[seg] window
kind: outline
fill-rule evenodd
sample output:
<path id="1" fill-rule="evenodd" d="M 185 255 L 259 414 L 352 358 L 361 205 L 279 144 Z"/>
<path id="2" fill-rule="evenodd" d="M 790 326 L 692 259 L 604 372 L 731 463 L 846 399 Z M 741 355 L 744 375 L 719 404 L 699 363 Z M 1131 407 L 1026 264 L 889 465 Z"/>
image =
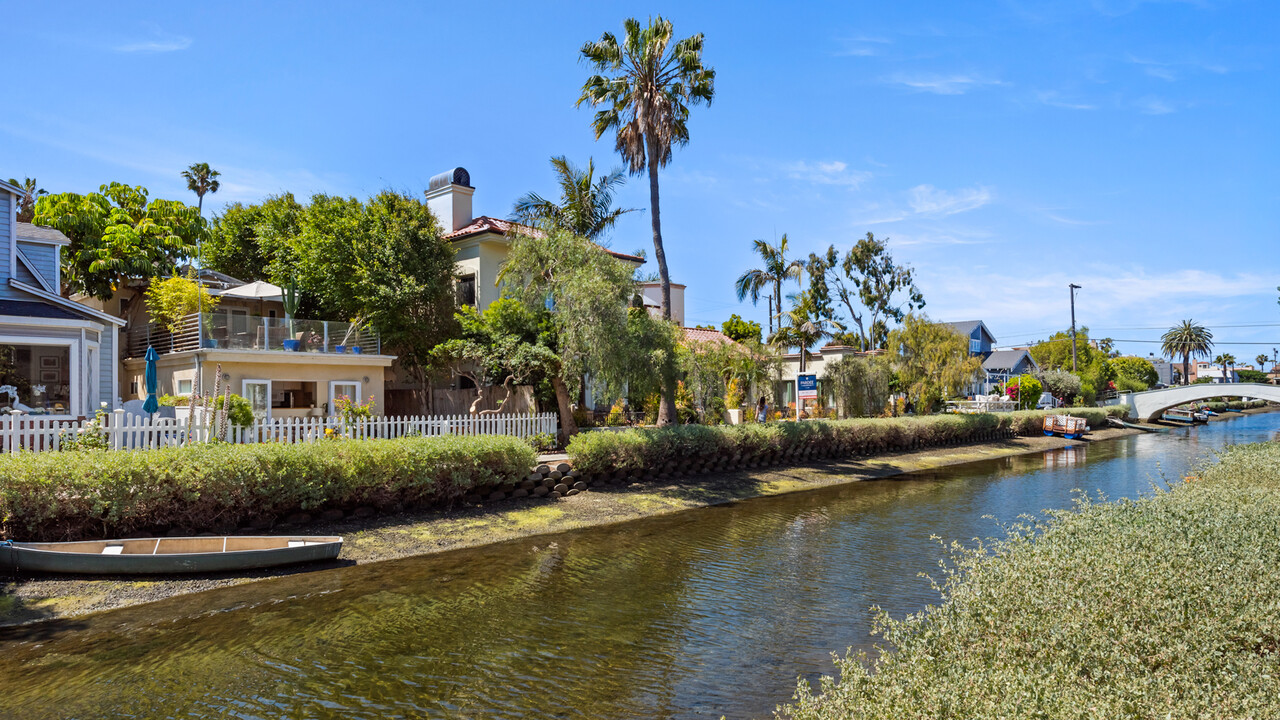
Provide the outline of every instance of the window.
<path id="1" fill-rule="evenodd" d="M 982 352 L 982 343 L 980 339 L 970 339 L 970 352 L 976 354 Z"/>
<path id="2" fill-rule="evenodd" d="M 33 414 L 71 414 L 71 347 L 63 345 L 0 344 L 0 411 L 14 409 Z"/>
<path id="3" fill-rule="evenodd" d="M 276 409 L 308 409 L 316 406 L 316 382 L 287 381 L 277 381 L 271 382 L 271 408 Z"/>
<path id="4" fill-rule="evenodd" d="M 456 302 L 459 307 L 464 306 L 476 306 L 476 279 L 474 274 L 469 274 L 458 278 L 455 288 Z"/>
<path id="5" fill-rule="evenodd" d="M 331 415 L 336 414 L 336 400 L 341 397 L 345 397 L 358 404 L 361 402 L 361 392 L 362 386 L 360 382 L 352 381 L 330 381 L 328 409 Z"/>
<path id="6" fill-rule="evenodd" d="M 185 380 L 177 380 L 177 394 L 179 395 L 186 396 L 191 394 L 193 386 L 193 380 L 187 379 Z"/>

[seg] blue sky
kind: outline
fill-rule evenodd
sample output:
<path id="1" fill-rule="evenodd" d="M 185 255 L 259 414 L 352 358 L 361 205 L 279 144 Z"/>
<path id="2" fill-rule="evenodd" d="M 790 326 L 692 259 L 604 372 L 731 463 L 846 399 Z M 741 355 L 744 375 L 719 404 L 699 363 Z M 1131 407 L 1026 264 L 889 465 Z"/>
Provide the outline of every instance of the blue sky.
<path id="1" fill-rule="evenodd" d="M 764 309 L 736 302 L 732 280 L 754 264 L 749 241 L 787 234 L 797 253 L 848 246 L 869 231 L 889 240 L 894 256 L 916 267 L 932 318 L 986 320 L 1003 345 L 1032 341 L 1069 324 L 1067 283 L 1078 283 L 1077 321 L 1117 340 L 1149 340 L 1183 317 L 1202 321 L 1241 361 L 1280 345 L 1280 228 L 1277 49 L 1280 8 L 1269 2 L 1103 0 L 1060 2 L 678 3 L 304 3 L 8 4 L 0 34 L 11 68 L 0 120 L 0 176 L 36 176 L 49 191 L 89 191 L 110 180 L 146 185 L 154 196 L 193 199 L 177 173 L 199 160 L 223 171 L 223 191 L 206 199 L 207 210 L 283 191 L 366 196 L 386 187 L 420 194 L 431 175 L 460 164 L 472 173 L 476 213 L 506 217 L 515 198 L 526 191 L 553 192 L 550 155 L 615 165 L 611 140 L 594 141 L 587 110 L 573 107 L 588 70 L 577 61 L 578 47 L 631 16 L 666 13 L 680 35 L 705 32 L 705 60 L 718 71 L 715 103 L 693 111 L 691 141 L 662 173 L 664 233 L 673 280 L 687 284 L 688 323 L 719 323 L 733 311 L 764 322 Z M 613 248 L 651 248 L 647 213 L 633 213 L 613 233 Z M 647 186 L 633 180 L 619 198 L 625 206 L 647 208 Z M 1145 354 L 1158 346 L 1124 341 L 1120 349 Z"/>

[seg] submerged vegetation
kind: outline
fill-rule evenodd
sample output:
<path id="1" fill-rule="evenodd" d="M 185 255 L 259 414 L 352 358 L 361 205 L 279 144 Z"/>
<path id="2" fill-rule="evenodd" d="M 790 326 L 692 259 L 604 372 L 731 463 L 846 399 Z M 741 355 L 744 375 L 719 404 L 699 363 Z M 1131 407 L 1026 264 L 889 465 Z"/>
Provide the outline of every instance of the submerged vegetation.
<path id="1" fill-rule="evenodd" d="M 1228 448 L 1215 463 L 1146 498 L 1104 504 L 1082 497 L 1074 510 L 1052 511 L 1035 523 L 1011 526 L 1005 539 L 965 549 L 955 545 L 940 585 L 943 604 L 899 620 L 881 616 L 877 630 L 892 648 L 873 661 L 859 654 L 839 661 L 840 679 L 825 678 L 816 692 L 802 682 L 795 701 L 781 713 L 793 719 L 941 717 L 970 718 L 1259 718 L 1280 716 L 1280 615 L 1277 611 L 1280 581 L 1280 442 Z"/>

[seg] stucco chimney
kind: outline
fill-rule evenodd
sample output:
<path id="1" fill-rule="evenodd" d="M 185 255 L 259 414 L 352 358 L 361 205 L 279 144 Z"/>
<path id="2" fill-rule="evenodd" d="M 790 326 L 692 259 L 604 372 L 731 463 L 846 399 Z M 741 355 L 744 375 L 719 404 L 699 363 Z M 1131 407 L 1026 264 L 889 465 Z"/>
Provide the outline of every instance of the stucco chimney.
<path id="1" fill-rule="evenodd" d="M 426 195 L 428 207 L 441 223 L 443 231 L 447 233 L 458 230 L 472 221 L 472 197 L 475 189 L 470 186 L 469 172 L 464 168 L 457 167 L 431 178 Z"/>

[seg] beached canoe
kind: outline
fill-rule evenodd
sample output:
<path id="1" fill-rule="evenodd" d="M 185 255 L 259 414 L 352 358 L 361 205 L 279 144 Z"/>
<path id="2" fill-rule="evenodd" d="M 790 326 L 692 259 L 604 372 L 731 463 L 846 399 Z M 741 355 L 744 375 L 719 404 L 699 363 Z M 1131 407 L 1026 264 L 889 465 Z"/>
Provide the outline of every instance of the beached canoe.
<path id="1" fill-rule="evenodd" d="M 337 557 L 342 547 L 343 538 L 334 536 L 208 536 L 200 537 L 148 538 L 94 541 L 37 543 L 7 542 L 0 545 L 0 566 L 28 571 L 101 574 L 155 574 L 236 571 L 333 559 Z"/>

